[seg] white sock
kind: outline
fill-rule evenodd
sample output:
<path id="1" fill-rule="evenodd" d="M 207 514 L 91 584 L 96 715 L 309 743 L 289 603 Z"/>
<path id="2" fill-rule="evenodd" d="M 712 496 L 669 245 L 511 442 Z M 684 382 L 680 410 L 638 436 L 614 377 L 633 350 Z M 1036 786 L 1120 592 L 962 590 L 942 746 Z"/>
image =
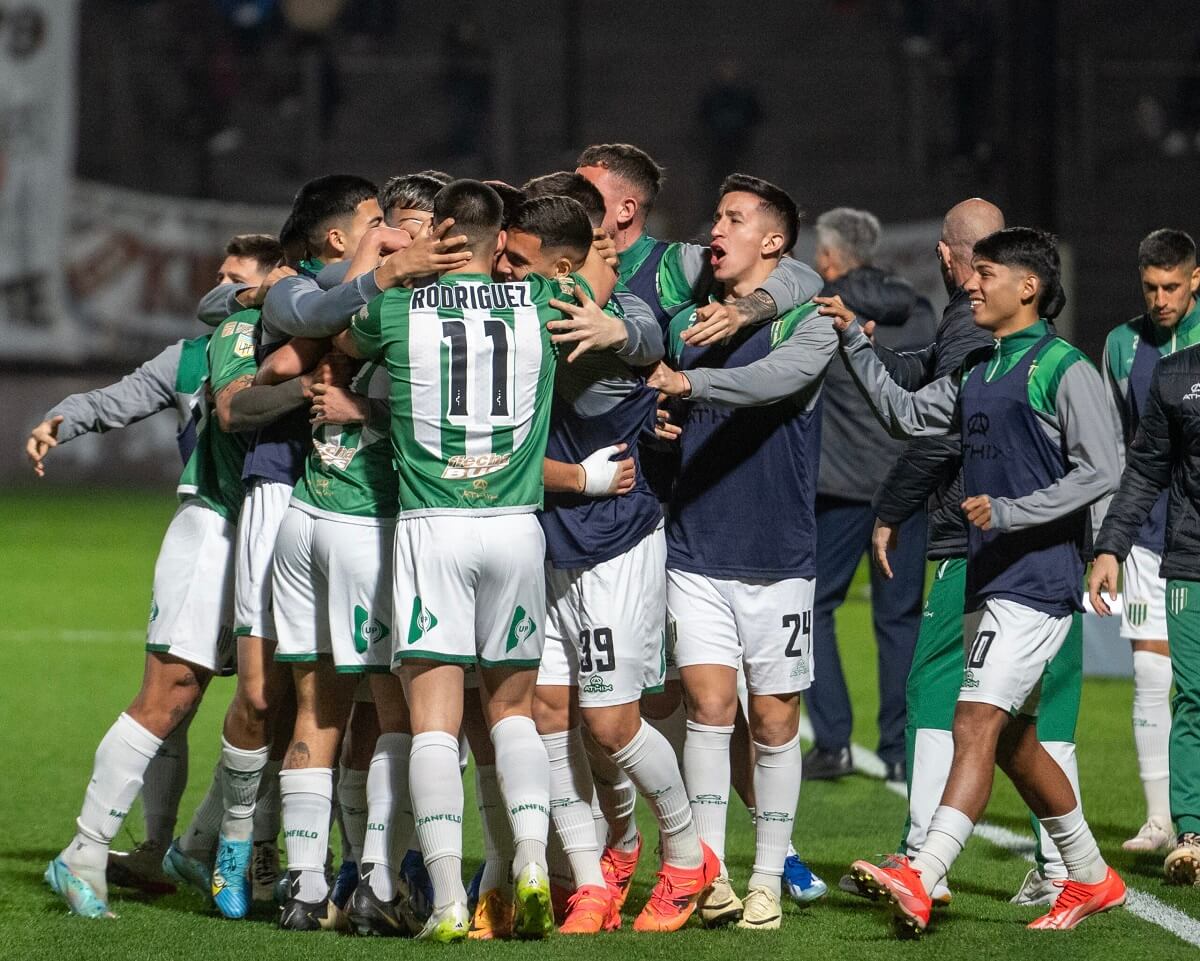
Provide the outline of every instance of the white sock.
<path id="1" fill-rule="evenodd" d="M 1170 821 L 1169 780 L 1169 741 L 1172 719 L 1170 703 L 1170 694 L 1172 683 L 1171 657 L 1148 651 L 1134 651 L 1133 656 L 1134 682 L 1133 713 L 1133 730 L 1140 777 L 1143 783 L 1147 806 L 1147 816 Z"/>
<path id="2" fill-rule="evenodd" d="M 663 861 L 677 867 L 696 868 L 703 862 L 700 840 L 693 818 L 688 795 L 671 745 L 659 731 L 643 721 L 631 741 L 613 755 L 613 760 L 624 769 L 642 797 L 653 811 L 659 827 Z"/>
<path id="3" fill-rule="evenodd" d="M 700 838 L 709 846 L 720 861 L 724 864 L 725 850 L 726 817 L 730 787 L 730 742 L 734 727 L 704 725 L 688 720 L 685 746 L 683 775 L 689 797 L 693 819 Z"/>
<path id="4" fill-rule="evenodd" d="M 282 762 L 268 759 L 262 774 L 256 801 L 252 832 L 253 839 L 256 843 L 265 842 L 276 842 L 281 828 L 281 804 L 279 778 Z"/>
<path id="5" fill-rule="evenodd" d="M 349 847 L 349 859 L 356 864 L 361 863 L 367 820 L 367 786 L 368 772 L 342 766 L 340 769 L 337 789 L 340 812 L 340 821 L 344 837 Z"/>
<path id="6" fill-rule="evenodd" d="M 1060 852 L 1044 826 L 1039 821 L 1037 830 L 1038 838 L 1038 849 L 1041 859 L 1041 869 L 1044 877 L 1059 879 L 1068 877 L 1068 872 Z M 1071 785 L 1077 799 L 1081 797 L 1075 744 L 1071 742 L 1048 742 L 1040 742 L 1042 746 L 1063 771 Z"/>
<path id="7" fill-rule="evenodd" d="M 545 749 L 530 717 L 510 716 L 501 720 L 491 728 L 490 736 L 495 749 L 497 775 L 512 830 L 514 843 L 513 874 L 518 875 L 530 862 L 546 865 L 546 842 L 549 824 L 549 764 Z"/>
<path id="8" fill-rule="evenodd" d="M 540 736 L 548 758 L 551 820 L 555 835 L 569 864 L 573 882 L 572 889 L 588 885 L 603 887 L 605 883 L 600 864 L 590 803 L 594 790 L 589 763 L 579 727 L 567 731 Z"/>
<path id="9" fill-rule="evenodd" d="M 221 765 L 222 798 L 224 809 L 220 833 L 224 839 L 243 841 L 251 840 L 253 831 L 253 820 L 258 790 L 264 768 L 269 758 L 269 748 L 265 746 L 257 749 L 245 750 L 233 746 L 223 736 L 222 740 Z"/>
<path id="10" fill-rule="evenodd" d="M 1107 866 L 1078 804 L 1071 812 L 1058 817 L 1042 818 L 1041 822 L 1061 854 L 1070 878 L 1088 884 L 1094 884 L 1104 880 L 1107 872 Z"/>
<path id="11" fill-rule="evenodd" d="M 452 903 L 466 903 L 466 894 L 461 878 L 463 791 L 459 760 L 458 738 L 444 732 L 434 731 L 415 735 L 412 740 L 409 769 L 409 785 L 417 833 L 427 869 L 433 882 L 435 908 L 440 909 Z"/>
<path id="12" fill-rule="evenodd" d="M 627 853 L 635 849 L 639 839 L 635 815 L 637 791 L 625 771 L 589 736 L 584 736 L 584 744 L 587 752 L 597 800 L 592 813 L 600 851 L 608 845 Z M 595 822 L 595 811 L 598 806 L 602 823 Z"/>
<path id="13" fill-rule="evenodd" d="M 591 802 L 591 809 L 595 836 L 598 850 L 602 853 L 607 844 L 608 834 L 608 824 L 601 806 L 598 790 L 593 779 L 593 794 Z"/>
<path id="14" fill-rule="evenodd" d="M 676 765 L 682 769 L 683 764 L 683 755 L 688 727 L 686 711 L 682 698 L 679 703 L 671 714 L 661 719 L 646 718 L 647 722 L 667 740 L 676 757 Z"/>
<path id="15" fill-rule="evenodd" d="M 378 738 L 366 781 L 367 811 L 365 836 L 360 867 L 374 894 L 383 901 L 390 901 L 395 895 L 396 880 L 404 853 L 403 847 L 412 831 L 411 801 L 408 788 L 408 769 L 412 737 L 404 733 L 383 733 Z"/>
<path id="16" fill-rule="evenodd" d="M 494 889 L 499 889 L 507 896 L 511 889 L 510 873 L 513 854 L 513 844 L 512 833 L 494 765 L 476 765 L 476 798 L 481 816 L 484 851 L 484 868 L 480 884 L 480 895 Z"/>
<path id="17" fill-rule="evenodd" d="M 973 831 L 974 825 L 970 818 L 961 811 L 946 805 L 939 805 L 931 819 L 924 845 L 912 861 L 912 867 L 920 873 L 922 882 L 927 894 L 931 894 L 935 886 L 945 877 Z"/>
<path id="18" fill-rule="evenodd" d="M 333 790 L 333 771 L 327 767 L 282 770 L 279 777 L 283 826 L 289 875 L 300 871 L 299 887 L 292 890 L 291 896 L 306 902 L 321 902 L 328 896 L 328 885 L 325 873 L 325 865 Z"/>
<path id="19" fill-rule="evenodd" d="M 75 837 L 62 853 L 63 860 L 74 870 L 83 870 L 87 876 L 99 870 L 99 882 L 103 882 L 109 847 L 140 791 L 147 766 L 161 747 L 162 741 L 128 715 L 123 712 L 106 733 L 96 750 L 91 780 L 86 790 Z M 97 891 L 104 898 L 106 888 Z M 85 877 L 91 883 L 94 877 Z"/>
<path id="20" fill-rule="evenodd" d="M 547 873 L 552 884 L 565 890 L 573 892 L 576 887 L 571 861 L 568 857 L 556 832 L 553 829 L 549 831 L 546 851 Z"/>
<path id="21" fill-rule="evenodd" d="M 180 848 L 189 856 L 211 865 L 215 853 L 224 810 L 221 789 L 221 764 L 219 760 L 214 767 L 208 789 L 200 804 L 195 810 L 187 828 L 180 839 Z"/>
<path id="22" fill-rule="evenodd" d="M 756 818 L 756 841 L 755 858 L 749 883 L 751 887 L 766 887 L 776 895 L 780 894 L 781 879 L 791 837 L 801 784 L 802 770 L 800 740 L 798 734 L 784 745 L 770 746 L 754 741 L 756 759 L 753 775 L 756 809 L 764 815 Z"/>
<path id="23" fill-rule="evenodd" d="M 186 788 L 188 775 L 188 730 L 192 716 L 190 713 L 163 741 L 158 751 L 145 770 L 142 792 L 143 815 L 146 831 L 146 841 L 165 850 L 173 838 L 181 799 Z"/>
<path id="24" fill-rule="evenodd" d="M 945 789 L 953 757 L 953 733 L 949 730 L 918 728 L 916 732 L 909 795 L 909 825 L 903 844 L 906 855 L 913 857 L 923 846 L 932 817 L 939 805 Z"/>

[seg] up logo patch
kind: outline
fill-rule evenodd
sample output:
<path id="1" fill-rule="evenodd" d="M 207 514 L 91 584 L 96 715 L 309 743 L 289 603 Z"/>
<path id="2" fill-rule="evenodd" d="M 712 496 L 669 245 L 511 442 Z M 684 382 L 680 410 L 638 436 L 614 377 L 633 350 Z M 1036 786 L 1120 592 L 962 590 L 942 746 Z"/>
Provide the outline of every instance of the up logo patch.
<path id="1" fill-rule="evenodd" d="M 537 624 L 521 605 L 515 609 L 511 622 L 506 643 L 506 651 L 511 651 L 535 634 Z"/>
<path id="2" fill-rule="evenodd" d="M 356 652 L 360 654 L 365 653 L 370 645 L 384 640 L 390 633 L 388 626 L 381 621 L 372 617 L 367 610 L 360 605 L 356 605 L 354 609 L 354 643 Z"/>

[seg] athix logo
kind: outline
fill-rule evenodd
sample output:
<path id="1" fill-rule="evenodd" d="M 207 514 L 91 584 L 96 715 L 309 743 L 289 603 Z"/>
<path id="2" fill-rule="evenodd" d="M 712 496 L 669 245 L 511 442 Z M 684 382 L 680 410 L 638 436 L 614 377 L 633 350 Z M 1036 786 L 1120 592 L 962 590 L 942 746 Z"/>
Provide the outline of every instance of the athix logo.
<path id="1" fill-rule="evenodd" d="M 691 803 L 696 804 L 727 806 L 727 800 L 723 796 L 716 794 L 698 794 L 690 798 Z"/>
<path id="2" fill-rule="evenodd" d="M 789 822 L 793 820 L 793 816 L 784 811 L 760 811 L 756 815 L 757 819 L 772 822 Z"/>
<path id="3" fill-rule="evenodd" d="M 979 435 L 986 435 L 990 427 L 990 422 L 988 416 L 982 412 L 976 412 L 969 417 L 967 423 L 967 428 L 968 436 Z"/>
<path id="4" fill-rule="evenodd" d="M 600 674 L 590 675 L 584 685 L 580 687 L 581 693 L 596 694 L 603 694 L 612 693 L 614 689 L 613 685 L 606 683 Z"/>
<path id="5" fill-rule="evenodd" d="M 1182 399 L 1186 401 L 1189 400 L 1195 400 L 1200 399 L 1200 383 L 1194 383 L 1191 387 L 1189 393 L 1185 394 Z"/>

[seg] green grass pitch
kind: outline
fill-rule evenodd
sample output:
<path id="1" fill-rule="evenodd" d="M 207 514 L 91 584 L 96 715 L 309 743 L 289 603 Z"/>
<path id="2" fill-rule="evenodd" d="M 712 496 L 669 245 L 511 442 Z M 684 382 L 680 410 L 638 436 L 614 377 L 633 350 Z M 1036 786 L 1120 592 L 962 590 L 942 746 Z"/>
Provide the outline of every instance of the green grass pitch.
<path id="1" fill-rule="evenodd" d="M 71 836 L 96 743 L 138 687 L 152 567 L 157 547 L 174 505 L 167 495 L 46 492 L 0 496 L 4 535 L 3 589 L 0 593 L 0 876 L 0 959 L 67 959 L 378 958 L 458 951 L 502 957 L 734 959 L 757 957 L 864 959 L 921 955 L 940 959 L 1017 958 L 1052 954 L 1058 960 L 1120 957 L 1122 961 L 1194 957 L 1194 948 L 1161 928 L 1121 910 L 1087 921 L 1073 934 L 1035 933 L 1023 928 L 1038 912 L 1007 904 L 1029 865 L 1018 857 L 977 838 L 972 840 L 950 878 L 955 903 L 937 916 L 929 936 L 915 945 L 893 942 L 881 910 L 833 889 L 825 900 L 805 910 L 788 907 L 781 932 L 705 931 L 690 927 L 677 935 L 637 936 L 628 929 L 597 939 L 556 938 L 545 944 L 498 943 L 446 949 L 407 942 L 279 932 L 266 908 L 244 922 L 223 921 L 185 893 L 153 900 L 116 893 L 112 903 L 120 920 L 105 923 L 71 917 L 40 881 L 43 868 Z M 1163 885 L 1159 858 L 1133 859 L 1118 848 L 1141 822 L 1142 803 L 1130 731 L 1131 685 L 1124 681 L 1089 680 L 1086 687 L 1078 738 L 1085 810 L 1106 854 L 1130 884 L 1199 919 L 1200 892 Z M 858 775 L 833 784 L 804 784 L 794 841 L 831 889 L 851 860 L 892 850 L 903 822 L 903 801 L 877 782 Z M 839 617 L 843 656 L 856 697 L 856 741 L 874 745 L 875 667 L 865 590 L 857 584 Z M 182 808 L 184 821 L 200 797 L 218 745 L 219 723 L 233 683 L 217 679 L 192 730 L 191 783 Z M 735 800 L 729 815 L 729 863 L 735 886 L 744 886 L 750 870 L 752 838 L 747 816 Z M 1020 833 L 1030 830 L 1021 803 L 1001 776 L 986 819 Z M 467 872 L 473 871 L 481 847 L 468 793 L 466 830 Z M 653 880 L 652 867 L 644 862 L 629 907 L 640 907 Z M 128 831 L 140 838 L 140 812 L 128 817 Z M 118 847 L 133 843 L 123 832 Z"/>

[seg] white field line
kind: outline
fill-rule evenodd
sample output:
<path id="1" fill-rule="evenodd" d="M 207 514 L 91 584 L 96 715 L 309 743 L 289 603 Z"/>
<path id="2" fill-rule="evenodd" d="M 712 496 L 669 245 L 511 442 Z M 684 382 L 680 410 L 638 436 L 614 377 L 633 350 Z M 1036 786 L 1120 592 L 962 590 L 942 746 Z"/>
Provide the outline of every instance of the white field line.
<path id="1" fill-rule="evenodd" d="M 1126 909 L 1134 915 L 1165 930 L 1193 946 L 1200 947 L 1200 921 L 1163 902 L 1151 894 L 1128 886 Z M 973 835 L 1033 863 L 1035 844 L 1032 835 L 1019 834 L 1004 827 L 985 822 L 976 825 Z M 850 747 L 856 770 L 869 776 L 883 777 L 884 765 L 875 754 L 867 749 L 855 744 Z M 812 737 L 811 723 L 803 715 L 800 720 L 801 737 L 811 741 Z M 906 796 L 905 785 L 887 782 L 885 787 L 902 797 Z"/>

